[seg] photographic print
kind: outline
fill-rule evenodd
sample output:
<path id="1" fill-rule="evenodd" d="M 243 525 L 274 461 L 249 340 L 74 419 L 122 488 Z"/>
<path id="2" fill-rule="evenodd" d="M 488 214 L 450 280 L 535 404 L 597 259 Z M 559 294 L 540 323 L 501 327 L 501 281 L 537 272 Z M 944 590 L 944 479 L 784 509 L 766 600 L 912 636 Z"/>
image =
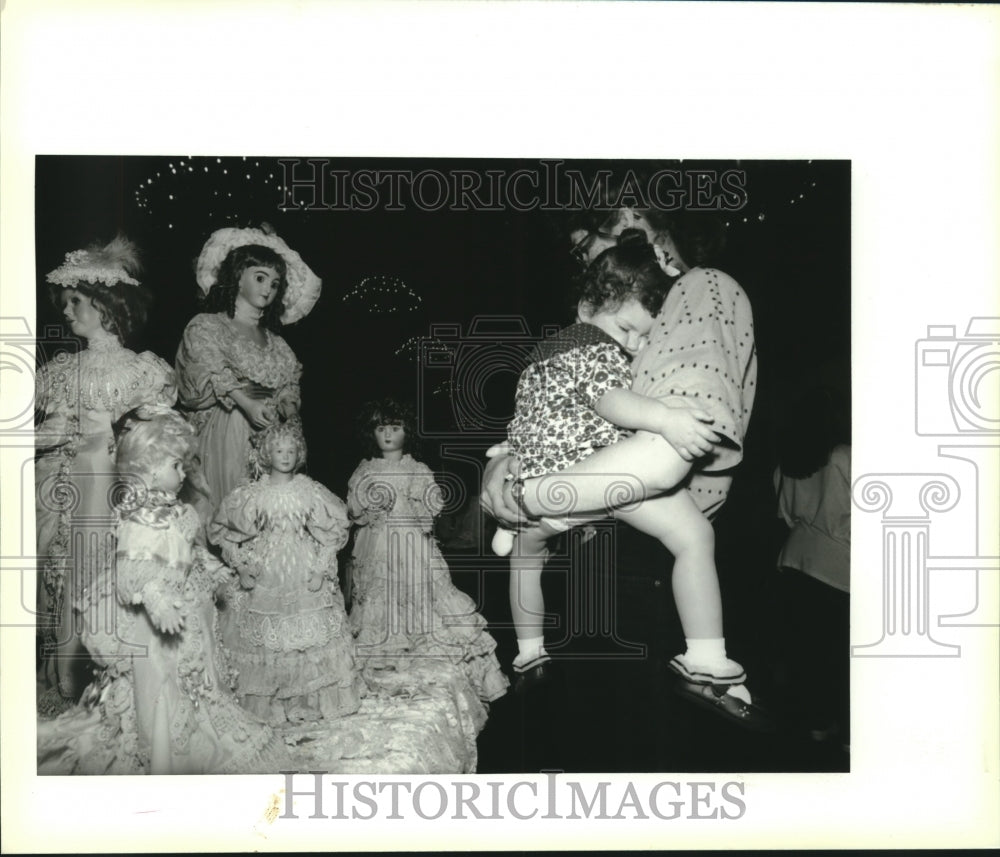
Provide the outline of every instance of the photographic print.
<path id="1" fill-rule="evenodd" d="M 4 850 L 294 850 L 946 846 L 995 844 L 998 597 L 995 188 L 996 16 L 985 6 L 593 3 L 305 4 L 90 6 L 10 0 L 3 9 L 2 443 Z"/>
<path id="2" fill-rule="evenodd" d="M 283 770 L 405 774 L 849 769 L 848 591 L 850 394 L 850 164 L 836 161 L 420 160 L 198 156 L 40 156 L 35 168 L 40 363 L 36 517 L 42 578 L 38 664 L 39 772 L 50 774 L 274 773 Z M 649 464 L 600 473 L 603 491 L 630 480 L 637 491 L 544 538 L 549 557 L 530 570 L 522 535 L 509 558 L 493 549 L 498 523 L 480 504 L 489 447 L 517 442 L 540 474 L 569 408 L 596 415 L 576 429 L 567 463 L 657 424 L 659 409 L 719 431 L 684 459 L 669 445 L 680 472 L 671 486 Z M 651 345 L 665 353 L 644 364 L 674 379 L 661 392 L 628 393 L 652 413 L 622 430 L 599 414 L 608 358 L 621 362 L 620 392 L 633 382 L 629 364 Z M 832 500 L 823 554 L 843 554 L 809 582 L 809 561 L 784 543 L 796 525 L 795 492 L 836 480 L 841 500 Z M 780 465 L 781 450 L 807 429 L 825 435 L 811 462 Z M 627 522 L 644 497 L 678 488 L 690 505 Z M 691 513 L 708 546 L 689 546 L 668 520 Z M 718 617 L 700 617 L 702 575 L 713 582 Z M 669 546 L 674 544 L 698 593 L 689 606 Z M 545 349 L 582 331 L 598 340 L 565 343 L 554 364 Z M 535 441 L 523 413 L 549 414 Z M 295 461 L 276 470 L 275 451 L 289 444 Z M 817 477 L 835 447 L 847 462 Z M 803 637 L 822 620 L 828 623 L 809 650 Z M 654 327 L 672 292 L 671 319 Z M 823 682 L 804 665 L 823 661 Z M 597 367 L 580 362 L 596 348 Z M 402 442 L 380 437 L 394 426 Z M 605 509 L 627 507 L 617 522 Z"/>

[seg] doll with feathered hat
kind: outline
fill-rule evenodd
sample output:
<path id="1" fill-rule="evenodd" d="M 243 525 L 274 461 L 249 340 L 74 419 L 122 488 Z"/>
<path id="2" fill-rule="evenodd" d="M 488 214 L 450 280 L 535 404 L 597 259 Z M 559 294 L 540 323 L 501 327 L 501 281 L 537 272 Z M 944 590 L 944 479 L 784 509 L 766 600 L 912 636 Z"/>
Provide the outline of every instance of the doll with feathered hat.
<path id="1" fill-rule="evenodd" d="M 42 709 L 61 707 L 59 700 L 74 700 L 83 686 L 81 668 L 87 663 L 80 633 L 88 621 L 86 596 L 95 579 L 108 569 L 114 550 L 114 515 L 110 505 L 110 490 L 114 480 L 115 424 L 130 410 L 148 405 L 171 406 L 176 398 L 174 374 L 170 365 L 149 351 L 137 353 L 124 346 L 145 323 L 151 295 L 139 282 L 140 269 L 138 247 L 121 235 L 104 247 L 94 246 L 67 253 L 62 264 L 47 275 L 51 297 L 81 348 L 74 353 L 63 353 L 41 367 L 36 377 L 36 410 L 40 419 L 36 429 L 36 515 L 39 568 L 38 611 L 42 643 L 39 667 Z"/>

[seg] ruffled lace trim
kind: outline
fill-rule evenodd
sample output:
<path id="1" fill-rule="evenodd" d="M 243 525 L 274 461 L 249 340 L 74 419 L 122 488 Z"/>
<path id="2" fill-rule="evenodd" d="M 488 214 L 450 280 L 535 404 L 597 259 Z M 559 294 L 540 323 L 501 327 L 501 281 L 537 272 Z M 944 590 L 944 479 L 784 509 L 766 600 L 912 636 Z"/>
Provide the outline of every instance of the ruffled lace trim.
<path id="1" fill-rule="evenodd" d="M 64 354 L 42 367 L 37 377 L 36 406 L 47 412 L 70 409 L 110 412 L 114 421 L 127 411 L 144 404 L 161 404 L 172 406 L 177 399 L 173 369 L 163 360 L 151 352 L 136 353 L 116 343 L 89 347 L 75 354 Z"/>

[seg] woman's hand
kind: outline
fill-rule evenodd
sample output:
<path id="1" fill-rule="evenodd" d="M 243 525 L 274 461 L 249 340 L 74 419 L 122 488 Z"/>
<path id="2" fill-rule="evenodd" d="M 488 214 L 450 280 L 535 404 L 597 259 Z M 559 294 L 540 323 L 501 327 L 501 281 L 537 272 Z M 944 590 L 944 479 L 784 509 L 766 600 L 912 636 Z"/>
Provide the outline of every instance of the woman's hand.
<path id="1" fill-rule="evenodd" d="M 516 528 L 524 523 L 524 516 L 516 502 L 510 495 L 509 486 L 512 479 L 516 479 L 520 473 L 520 460 L 514 455 L 501 453 L 491 458 L 484 472 L 480 500 L 481 507 L 496 520 L 512 528 Z"/>
<path id="2" fill-rule="evenodd" d="M 719 441 L 719 437 L 710 425 L 714 420 L 710 414 L 701 408 L 685 402 L 677 405 L 664 405 L 662 417 L 659 423 L 659 432 L 686 462 L 713 452 L 714 444 Z"/>
<path id="3" fill-rule="evenodd" d="M 256 573 L 248 568 L 239 570 L 238 575 L 241 587 L 248 590 L 254 588 L 256 583 L 257 575 Z"/>
<path id="4" fill-rule="evenodd" d="M 321 590 L 324 580 L 324 576 L 322 572 L 318 570 L 312 570 L 307 580 L 307 587 L 310 592 L 317 592 Z"/>

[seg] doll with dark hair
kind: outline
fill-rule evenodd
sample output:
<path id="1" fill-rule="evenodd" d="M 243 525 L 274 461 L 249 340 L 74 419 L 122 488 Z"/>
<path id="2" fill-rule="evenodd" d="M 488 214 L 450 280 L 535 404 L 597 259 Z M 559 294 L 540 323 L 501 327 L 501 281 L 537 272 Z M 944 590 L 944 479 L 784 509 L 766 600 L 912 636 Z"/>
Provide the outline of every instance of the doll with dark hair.
<path id="1" fill-rule="evenodd" d="M 261 474 L 258 480 L 238 487 L 224 498 L 209 528 L 209 539 L 220 547 L 224 558 L 239 574 L 239 588 L 231 602 L 235 628 L 228 643 L 230 659 L 237 672 L 236 691 L 243 706 L 273 725 L 333 719 L 359 710 L 362 683 L 355 668 L 354 645 L 338 583 L 337 551 L 347 542 L 349 524 L 345 504 L 321 484 L 299 472 L 305 463 L 305 440 L 297 420 L 269 426 L 255 440 L 255 454 Z"/>
<path id="2" fill-rule="evenodd" d="M 38 701 L 41 709 L 59 708 L 59 698 L 75 700 L 82 685 L 79 673 L 86 660 L 80 639 L 81 618 L 73 612 L 83 606 L 79 600 L 90 580 L 109 564 L 114 548 L 114 520 L 108 494 L 114 479 L 114 426 L 129 410 L 146 405 L 172 405 L 176 397 L 173 371 L 167 363 L 150 352 L 135 353 L 124 346 L 144 323 L 150 296 L 137 280 L 140 270 L 137 247 L 121 235 L 105 247 L 94 246 L 66 254 L 64 263 L 47 275 L 53 299 L 74 336 L 84 345 L 76 354 L 63 355 L 41 367 L 37 375 L 36 408 L 41 420 L 36 430 L 36 526 L 40 564 L 38 610 L 43 648 L 39 668 L 43 697 Z M 86 527 L 88 538 L 73 539 L 74 527 Z"/>
<path id="3" fill-rule="evenodd" d="M 210 491 L 209 508 L 201 511 L 209 519 L 216 505 L 249 475 L 251 438 L 271 424 L 299 414 L 301 365 L 283 338 L 276 331 L 281 324 L 289 324 L 307 315 L 319 297 L 321 282 L 303 261 L 280 237 L 262 229 L 218 229 L 205 244 L 197 262 L 197 281 L 204 294 L 203 309 L 186 327 L 176 358 L 180 403 L 198 433 L 198 452 Z"/>
<path id="4" fill-rule="evenodd" d="M 456 588 L 432 532 L 434 519 L 444 507 L 441 492 L 428 466 L 413 456 L 418 438 L 412 410 L 390 399 L 366 403 L 357 421 L 359 438 L 369 457 L 361 463 L 349 480 L 348 506 L 351 519 L 358 528 L 353 553 L 354 595 L 350 618 L 358 647 L 358 656 L 365 669 L 404 669 L 417 658 L 438 658 L 459 666 L 483 701 L 492 701 L 505 694 L 508 683 L 494 654 L 496 644 L 471 598 Z"/>

